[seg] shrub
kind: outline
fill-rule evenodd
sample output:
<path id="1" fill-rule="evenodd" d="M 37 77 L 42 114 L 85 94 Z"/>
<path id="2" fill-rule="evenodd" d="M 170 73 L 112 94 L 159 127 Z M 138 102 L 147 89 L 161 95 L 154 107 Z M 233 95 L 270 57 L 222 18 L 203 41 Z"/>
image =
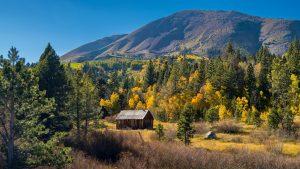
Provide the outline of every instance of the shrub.
<path id="1" fill-rule="evenodd" d="M 116 121 L 116 116 L 114 115 L 109 116 L 105 117 L 105 120 L 111 123 L 115 123 Z"/>
<path id="2" fill-rule="evenodd" d="M 209 128 L 205 122 L 197 122 L 194 124 L 195 134 L 204 134 L 208 132 L 209 130 Z"/>
<path id="3" fill-rule="evenodd" d="M 175 138 L 176 140 L 177 134 L 176 128 L 171 128 L 173 129 L 169 129 L 165 131 L 165 137 L 166 141 L 173 141 Z"/>
<path id="4" fill-rule="evenodd" d="M 135 145 L 141 142 L 139 137 L 135 135 L 130 136 L 119 133 L 120 134 L 114 134 L 111 132 L 107 130 L 106 130 L 102 132 L 98 132 L 94 131 L 89 134 L 87 139 L 85 140 L 81 140 L 77 142 L 75 137 L 70 136 L 70 137 L 64 139 L 65 146 L 69 146 L 85 152 L 89 155 L 103 161 L 116 161 L 118 160 L 121 153 L 121 152 L 126 151 L 130 151 L 131 146 L 129 146 L 129 143 L 135 143 Z"/>
<path id="5" fill-rule="evenodd" d="M 278 126 L 281 120 L 281 117 L 279 111 L 273 108 L 270 110 L 270 112 L 268 116 L 268 124 L 271 129 L 278 129 Z"/>
<path id="6" fill-rule="evenodd" d="M 164 136 L 164 129 L 163 125 L 159 124 L 158 123 L 157 129 L 156 127 L 155 131 L 157 135 L 159 140 L 161 140 Z"/>
<path id="7" fill-rule="evenodd" d="M 232 121 L 222 121 L 218 123 L 215 127 L 218 133 L 219 132 L 224 133 L 228 133 L 233 134 L 240 133 L 242 132 L 242 128 L 241 126 L 237 124 Z"/>
<path id="8" fill-rule="evenodd" d="M 69 169 L 112 169 L 114 168 L 108 165 L 105 165 L 105 164 L 98 161 L 97 159 L 86 156 L 83 152 L 77 151 L 73 153 L 74 160 L 72 164 L 66 168 Z"/>
<path id="9" fill-rule="evenodd" d="M 169 121 L 168 120 L 167 112 L 166 114 L 165 111 L 161 109 L 157 109 L 155 116 L 156 119 L 163 122 Z"/>
<path id="10" fill-rule="evenodd" d="M 213 107 L 209 109 L 208 110 L 205 115 L 205 120 L 211 123 L 212 123 L 219 120 L 219 113 L 217 108 L 215 107 Z"/>

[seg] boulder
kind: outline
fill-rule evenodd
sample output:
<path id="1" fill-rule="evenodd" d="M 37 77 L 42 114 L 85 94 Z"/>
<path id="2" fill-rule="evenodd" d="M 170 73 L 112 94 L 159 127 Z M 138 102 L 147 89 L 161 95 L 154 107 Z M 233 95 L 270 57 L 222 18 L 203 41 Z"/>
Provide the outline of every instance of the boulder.
<path id="1" fill-rule="evenodd" d="M 217 139 L 217 136 L 215 132 L 211 131 L 209 131 L 209 132 L 205 134 L 205 139 Z"/>

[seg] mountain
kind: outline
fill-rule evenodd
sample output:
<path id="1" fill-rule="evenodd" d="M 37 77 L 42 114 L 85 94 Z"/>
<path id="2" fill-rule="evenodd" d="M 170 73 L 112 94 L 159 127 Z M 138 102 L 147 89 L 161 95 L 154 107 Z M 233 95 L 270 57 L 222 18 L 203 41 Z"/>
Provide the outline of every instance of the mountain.
<path id="1" fill-rule="evenodd" d="M 114 35 L 109 37 L 105 37 L 101 39 L 97 40 L 93 42 L 88 43 L 77 48 L 73 50 L 72 50 L 61 57 L 62 60 L 67 61 L 80 61 L 91 60 L 93 59 L 95 55 L 97 55 L 99 51 L 101 51 L 101 49 L 108 45 L 125 36 L 127 35 L 125 34 L 123 35 Z M 101 52 L 99 53 L 100 55 L 101 53 Z"/>
<path id="2" fill-rule="evenodd" d="M 253 54 L 263 45 L 269 48 L 271 52 L 278 55 L 282 55 L 287 49 L 291 41 L 300 37 L 300 21 L 296 21 L 280 19 L 272 19 L 253 16 L 233 11 L 211 11 L 189 10 L 175 13 L 175 14 L 159 19 L 148 24 L 127 35 L 116 36 L 117 38 L 108 37 L 110 43 L 102 43 L 98 46 L 97 41 L 87 44 L 87 46 L 93 46 L 90 51 L 85 45 L 74 50 L 61 57 L 62 61 L 75 61 L 96 60 L 111 55 L 150 58 L 156 56 L 175 54 L 183 50 L 187 50 L 193 53 L 209 57 L 218 55 L 223 49 L 228 42 L 232 42 L 234 46 L 248 53 Z M 103 41 L 104 38 L 98 41 Z"/>

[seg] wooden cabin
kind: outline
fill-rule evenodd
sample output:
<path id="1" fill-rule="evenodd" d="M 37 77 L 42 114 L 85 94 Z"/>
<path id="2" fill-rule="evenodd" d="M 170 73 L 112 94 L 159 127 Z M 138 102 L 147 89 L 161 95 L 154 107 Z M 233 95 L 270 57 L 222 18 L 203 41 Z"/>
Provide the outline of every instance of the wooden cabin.
<path id="1" fill-rule="evenodd" d="M 123 110 L 117 115 L 116 120 L 117 121 L 116 128 L 119 129 L 153 129 L 153 123 L 154 117 L 152 113 L 148 110 Z"/>

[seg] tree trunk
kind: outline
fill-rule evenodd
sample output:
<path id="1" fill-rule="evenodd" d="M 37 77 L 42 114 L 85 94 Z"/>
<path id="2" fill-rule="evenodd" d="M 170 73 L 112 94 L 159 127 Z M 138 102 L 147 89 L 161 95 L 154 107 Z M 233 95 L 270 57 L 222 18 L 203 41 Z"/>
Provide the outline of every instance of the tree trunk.
<path id="1" fill-rule="evenodd" d="M 8 167 L 9 169 L 13 168 L 14 154 L 14 132 L 15 118 L 14 97 L 14 88 L 12 83 L 11 90 L 12 91 L 10 99 L 10 118 L 9 129 L 8 146 Z"/>
<path id="2" fill-rule="evenodd" d="M 77 94 L 76 99 L 76 117 L 77 115 L 76 119 L 77 133 L 77 141 L 81 140 L 80 139 L 81 132 L 80 129 L 80 119 L 81 119 L 79 107 L 79 99 Z"/>
<path id="3" fill-rule="evenodd" d="M 89 124 L 89 119 L 91 108 L 91 104 L 90 106 L 91 99 L 87 93 L 86 98 L 87 96 L 86 103 L 86 110 L 85 114 L 86 112 L 85 117 L 86 115 L 85 120 L 85 132 L 84 130 L 85 134 L 84 132 L 85 136 L 85 139 L 87 139 L 87 136 Z"/>

